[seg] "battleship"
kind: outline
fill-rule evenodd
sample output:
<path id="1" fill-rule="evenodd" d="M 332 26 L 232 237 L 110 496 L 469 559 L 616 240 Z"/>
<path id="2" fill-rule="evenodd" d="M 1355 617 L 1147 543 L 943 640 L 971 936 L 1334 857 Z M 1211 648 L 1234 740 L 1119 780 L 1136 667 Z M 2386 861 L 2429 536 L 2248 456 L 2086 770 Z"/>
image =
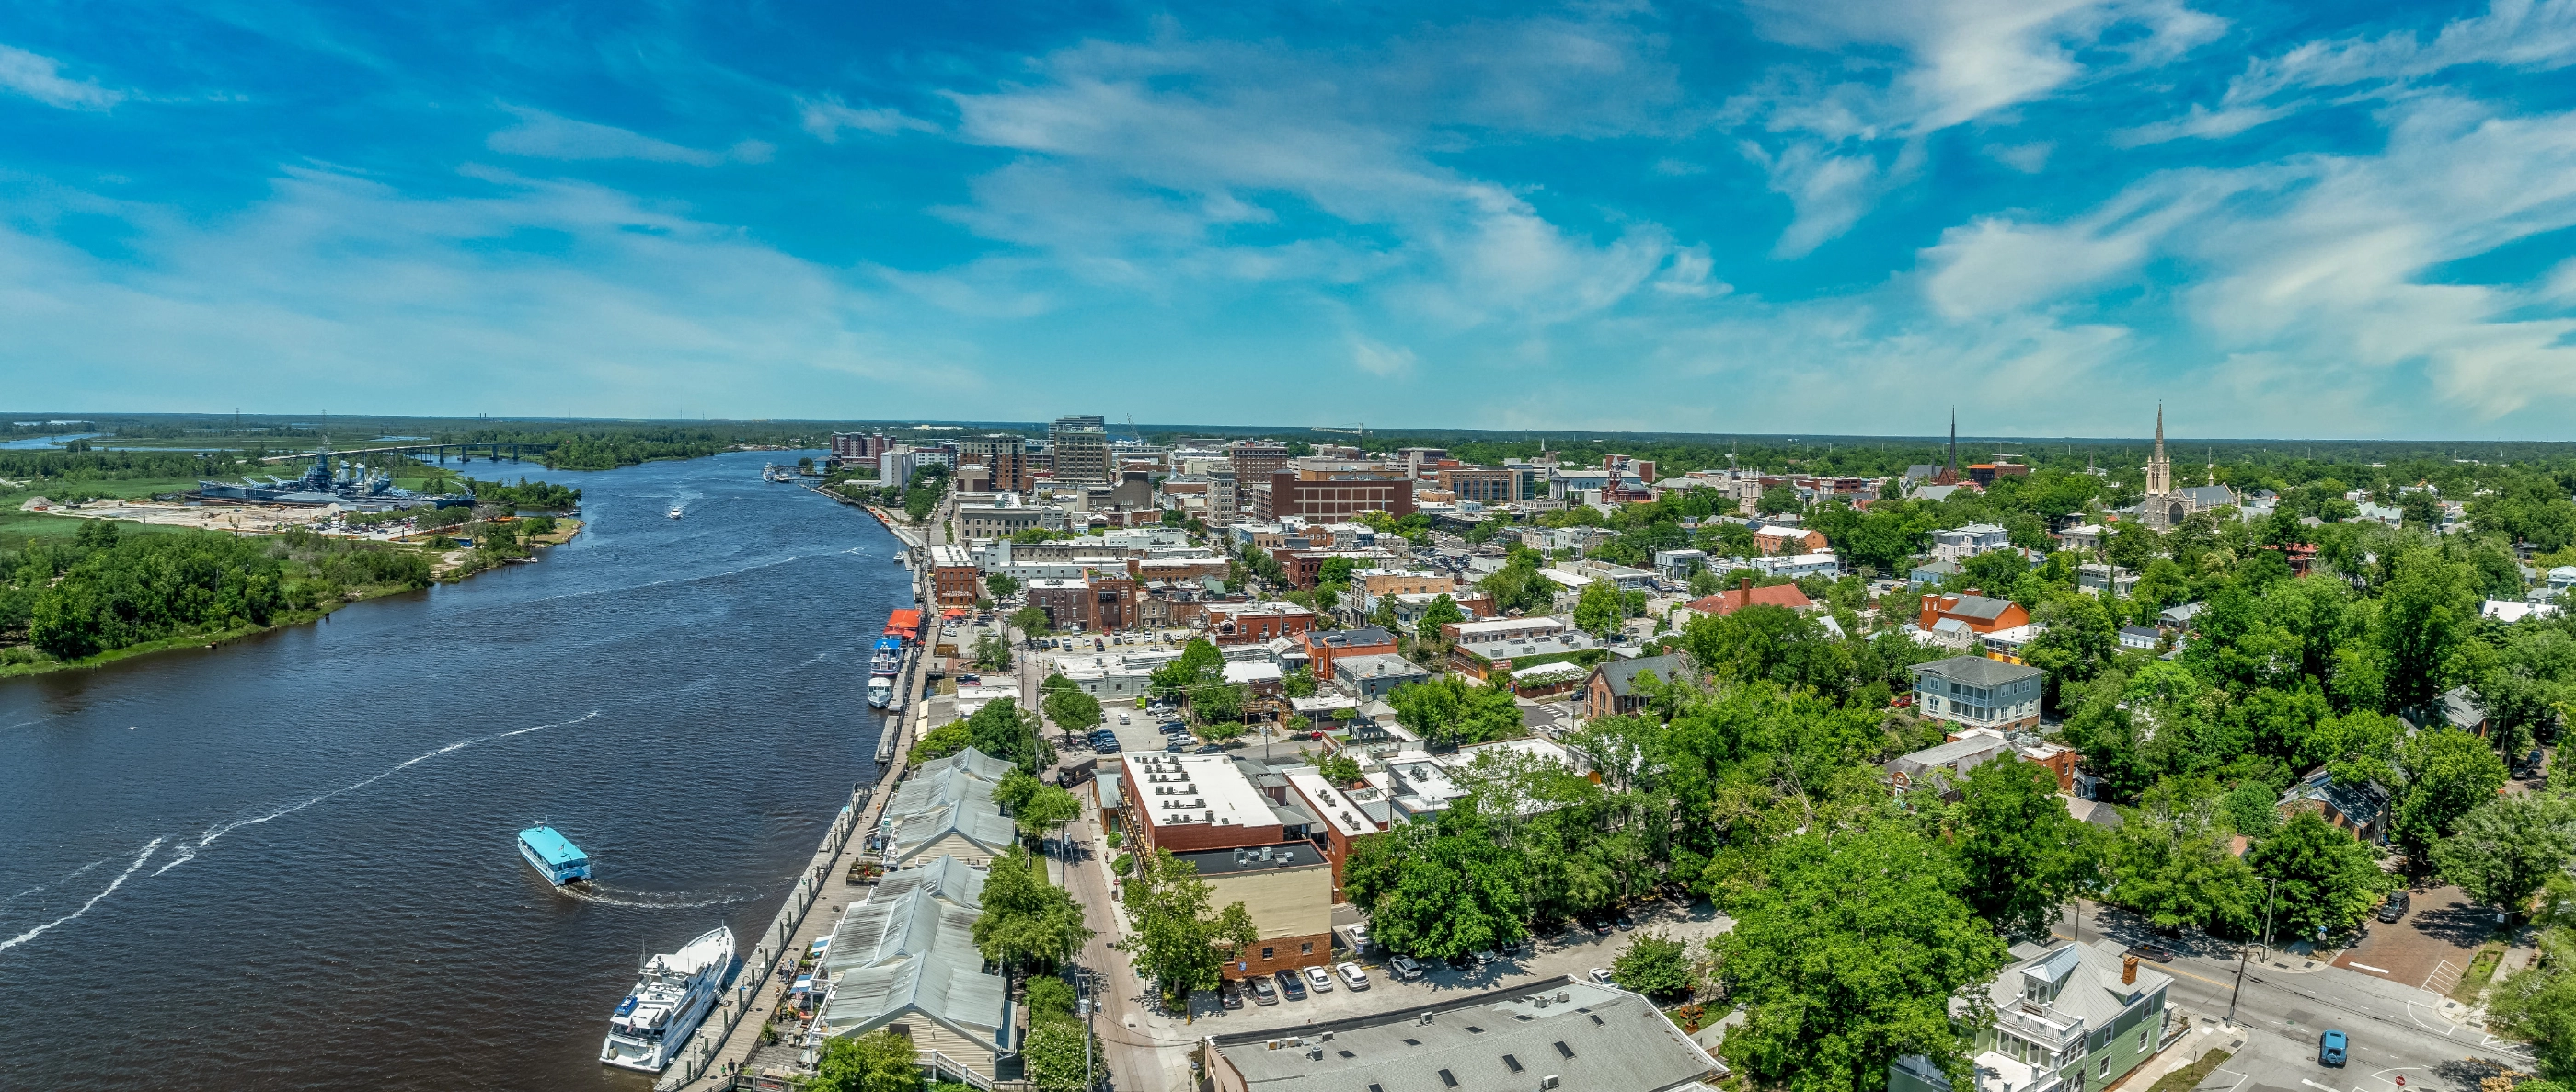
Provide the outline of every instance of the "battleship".
<path id="1" fill-rule="evenodd" d="M 200 481 L 197 495 L 200 499 L 295 505 L 339 505 L 372 510 L 415 507 L 450 507 L 472 504 L 472 497 L 462 494 L 425 494 L 393 487 L 391 476 L 381 469 L 369 470 L 344 457 L 334 469 L 332 452 L 326 443 L 315 454 L 314 461 L 302 477 L 290 480 L 267 475 L 264 481 L 248 479 L 238 482 Z"/>

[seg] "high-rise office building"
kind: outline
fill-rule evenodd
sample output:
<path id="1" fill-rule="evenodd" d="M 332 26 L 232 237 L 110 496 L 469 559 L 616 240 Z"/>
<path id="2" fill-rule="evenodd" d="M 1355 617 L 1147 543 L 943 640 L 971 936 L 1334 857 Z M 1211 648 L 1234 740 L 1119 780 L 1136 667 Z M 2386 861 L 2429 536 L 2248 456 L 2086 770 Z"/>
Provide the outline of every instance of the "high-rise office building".
<path id="1" fill-rule="evenodd" d="M 1098 427 L 1065 426 L 1053 432 L 1054 475 L 1058 482 L 1070 485 L 1110 484 L 1111 468 L 1105 431 Z"/>

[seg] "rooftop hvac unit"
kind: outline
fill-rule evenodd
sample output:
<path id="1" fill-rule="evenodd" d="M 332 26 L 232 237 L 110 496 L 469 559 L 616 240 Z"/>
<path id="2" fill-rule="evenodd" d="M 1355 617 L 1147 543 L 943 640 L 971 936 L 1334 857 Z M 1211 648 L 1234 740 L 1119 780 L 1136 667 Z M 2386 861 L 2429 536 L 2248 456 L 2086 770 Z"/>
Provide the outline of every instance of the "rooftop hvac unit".
<path id="1" fill-rule="evenodd" d="M 1333 1041 L 1335 1033 L 1330 1031 L 1320 1033 L 1319 1040 L 1323 1042 L 1328 1042 Z"/>
<path id="2" fill-rule="evenodd" d="M 1311 1060 L 1321 1061 L 1324 1053 L 1322 1047 L 1314 1047 L 1309 1049 L 1308 1056 Z"/>
<path id="3" fill-rule="evenodd" d="M 1566 991 L 1560 991 L 1554 997 L 1555 1001 L 1562 1003 L 1566 1002 L 1570 1000 L 1570 994 Z"/>
<path id="4" fill-rule="evenodd" d="M 1560 1085 L 1560 1076 L 1551 1074 L 1542 1078 L 1541 1089 L 1546 1090 L 1557 1089 Z"/>

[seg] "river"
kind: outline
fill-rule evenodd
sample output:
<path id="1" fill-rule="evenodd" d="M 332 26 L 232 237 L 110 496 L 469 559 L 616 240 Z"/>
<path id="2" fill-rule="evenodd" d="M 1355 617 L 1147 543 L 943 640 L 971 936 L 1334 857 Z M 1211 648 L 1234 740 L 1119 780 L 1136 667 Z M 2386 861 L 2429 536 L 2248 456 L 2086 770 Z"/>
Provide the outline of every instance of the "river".
<path id="1" fill-rule="evenodd" d="M 582 488 L 585 533 L 541 558 L 421 593 L 354 605 L 315 625 L 82 671 L 0 682 L 0 1026 L 0 1088 L 645 1089 L 649 1080 L 596 1062 L 607 1018 L 645 952 L 667 951 L 722 922 L 747 943 L 768 922 L 854 782 L 872 780 L 880 720 L 862 700 L 869 649 L 889 610 L 912 602 L 896 540 L 861 511 L 757 475 L 779 453 L 743 453 L 593 473 L 500 469 Z M 588 850 L 602 883 L 589 899 L 555 893 L 515 853 L 514 832 L 542 820 Z"/>

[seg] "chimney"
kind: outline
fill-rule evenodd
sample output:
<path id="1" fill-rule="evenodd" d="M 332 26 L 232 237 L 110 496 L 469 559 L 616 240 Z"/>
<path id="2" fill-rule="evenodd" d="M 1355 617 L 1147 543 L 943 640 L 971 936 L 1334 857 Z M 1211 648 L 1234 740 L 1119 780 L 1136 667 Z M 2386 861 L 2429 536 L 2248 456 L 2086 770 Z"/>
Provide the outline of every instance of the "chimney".
<path id="1" fill-rule="evenodd" d="M 1966 589 L 1965 595 L 1973 597 L 1982 597 L 1984 593 L 1981 588 L 1973 587 Z"/>
<path id="2" fill-rule="evenodd" d="M 1753 578 L 1749 576 L 1739 577 L 1739 591 L 1749 600 L 1750 593 L 1753 588 Z"/>
<path id="3" fill-rule="evenodd" d="M 2135 985 L 2139 960 L 2139 956 L 2130 955 L 2123 958 L 2123 968 L 2122 985 Z"/>

